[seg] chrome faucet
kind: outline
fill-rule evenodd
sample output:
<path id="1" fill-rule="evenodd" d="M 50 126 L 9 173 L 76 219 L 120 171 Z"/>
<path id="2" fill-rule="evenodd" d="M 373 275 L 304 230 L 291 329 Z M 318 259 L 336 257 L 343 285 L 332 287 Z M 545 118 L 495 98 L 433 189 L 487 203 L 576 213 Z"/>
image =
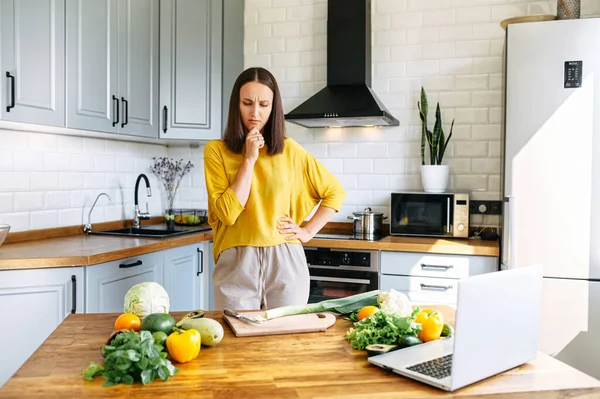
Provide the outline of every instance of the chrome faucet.
<path id="1" fill-rule="evenodd" d="M 88 214 L 88 222 L 84 227 L 83 231 L 88 234 L 92 231 L 91 218 L 91 214 L 98 200 L 102 195 L 107 196 L 108 200 L 112 202 L 111 198 L 106 193 L 102 192 L 96 198 Z"/>
<path id="2" fill-rule="evenodd" d="M 134 202 L 135 208 L 134 210 L 135 214 L 134 219 L 134 223 L 133 228 L 140 228 L 140 220 L 149 220 L 150 216 L 148 209 L 148 204 L 146 201 L 146 212 L 144 213 L 140 212 L 138 204 L 138 193 L 139 183 L 142 178 L 144 179 L 147 189 L 147 196 L 151 198 L 151 190 L 149 180 L 145 174 L 140 174 L 136 179 L 134 195 Z"/>

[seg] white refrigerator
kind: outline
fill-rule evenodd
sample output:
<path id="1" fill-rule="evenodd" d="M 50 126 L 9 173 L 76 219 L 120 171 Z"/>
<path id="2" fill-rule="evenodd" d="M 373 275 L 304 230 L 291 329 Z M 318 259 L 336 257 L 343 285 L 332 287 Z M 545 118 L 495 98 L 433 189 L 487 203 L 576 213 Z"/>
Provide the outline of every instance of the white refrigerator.
<path id="1" fill-rule="evenodd" d="M 541 263 L 544 267 L 540 346 L 540 350 L 596 378 L 600 378 L 600 18 L 585 19 L 513 24 L 507 27 L 505 55 L 505 122 L 503 169 L 503 186 L 504 208 L 502 220 L 502 268 L 506 269 Z M 505 328 L 528 328 L 510 325 L 510 319 L 498 323 Z"/>

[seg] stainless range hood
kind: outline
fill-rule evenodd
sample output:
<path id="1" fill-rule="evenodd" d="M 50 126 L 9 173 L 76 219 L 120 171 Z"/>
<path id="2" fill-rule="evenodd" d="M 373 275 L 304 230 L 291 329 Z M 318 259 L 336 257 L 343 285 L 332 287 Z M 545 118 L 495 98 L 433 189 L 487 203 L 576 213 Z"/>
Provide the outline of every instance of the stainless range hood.
<path id="1" fill-rule="evenodd" d="M 399 121 L 392 116 L 378 98 L 371 88 L 371 0 L 328 0 L 327 38 L 327 86 L 284 116 L 285 120 L 308 128 L 378 126 L 399 126 Z"/>

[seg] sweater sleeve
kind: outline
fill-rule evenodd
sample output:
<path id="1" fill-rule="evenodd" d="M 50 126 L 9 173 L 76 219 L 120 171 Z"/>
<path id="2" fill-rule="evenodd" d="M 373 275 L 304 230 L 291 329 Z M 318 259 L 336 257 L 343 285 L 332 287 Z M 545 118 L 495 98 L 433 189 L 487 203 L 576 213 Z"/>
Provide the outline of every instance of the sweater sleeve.
<path id="1" fill-rule="evenodd" d="M 244 208 L 230 186 L 226 173 L 223 158 L 215 143 L 210 142 L 205 146 L 204 157 L 204 163 L 206 187 L 208 195 L 208 201 L 213 214 L 223 223 L 230 226 L 234 224 Z"/>
<path id="2" fill-rule="evenodd" d="M 326 206 L 335 210 L 339 211 L 346 197 L 346 193 L 338 179 L 311 154 L 306 151 L 305 166 L 305 172 L 307 188 L 312 194 L 316 200 L 322 200 L 321 205 Z"/>

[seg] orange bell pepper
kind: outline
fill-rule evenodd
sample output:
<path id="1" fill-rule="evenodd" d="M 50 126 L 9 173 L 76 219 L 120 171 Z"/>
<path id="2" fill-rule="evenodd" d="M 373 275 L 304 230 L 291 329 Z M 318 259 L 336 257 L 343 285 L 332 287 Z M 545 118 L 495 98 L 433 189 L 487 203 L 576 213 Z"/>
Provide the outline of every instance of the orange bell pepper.
<path id="1" fill-rule="evenodd" d="M 424 309 L 415 316 L 415 323 L 421 323 L 422 329 L 418 336 L 422 341 L 426 342 L 438 339 L 441 335 L 444 326 L 444 322 L 443 317 L 439 312 L 430 308 L 426 308 L 428 309 Z"/>
<path id="2" fill-rule="evenodd" d="M 175 332 L 171 333 L 166 340 L 166 344 L 170 357 L 178 363 L 186 363 L 196 358 L 199 353 L 201 345 L 201 336 L 198 330 L 194 329 L 182 330 L 178 328 L 174 328 Z"/>

